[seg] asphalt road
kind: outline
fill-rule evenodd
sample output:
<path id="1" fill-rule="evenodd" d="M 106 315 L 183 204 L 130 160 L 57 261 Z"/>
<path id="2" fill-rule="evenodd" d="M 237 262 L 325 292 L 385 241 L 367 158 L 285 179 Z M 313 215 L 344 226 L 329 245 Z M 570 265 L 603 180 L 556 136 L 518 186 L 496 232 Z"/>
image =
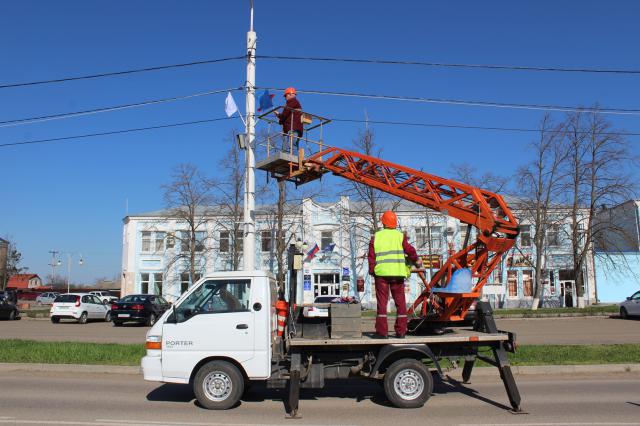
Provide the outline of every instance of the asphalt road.
<path id="1" fill-rule="evenodd" d="M 471 384 L 463 386 L 458 381 L 436 382 L 433 395 L 424 407 L 409 411 L 390 407 L 379 384 L 361 381 L 345 381 L 333 383 L 323 390 L 303 390 L 300 408 L 301 420 L 287 420 L 285 424 L 316 425 L 365 425 L 370 426 L 395 424 L 480 425 L 496 424 L 503 425 L 640 425 L 640 375 L 629 374 L 613 376 L 518 377 L 518 383 L 523 399 L 522 407 L 528 414 L 514 415 L 507 411 L 508 401 L 502 384 L 497 377 L 478 378 Z M 284 393 L 256 385 L 247 392 L 239 405 L 229 411 L 209 411 L 201 408 L 195 403 L 190 386 L 146 382 L 138 375 L 68 373 L 37 373 L 9 372 L 0 374 L 0 424 L 47 425 L 102 425 L 106 426 L 133 425 L 284 425 Z"/>
<path id="2" fill-rule="evenodd" d="M 565 318 L 504 319 L 497 320 L 498 327 L 503 330 L 516 332 L 519 344 L 595 344 L 640 343 L 640 320 L 622 320 L 617 318 L 599 317 L 569 317 Z M 110 323 L 96 322 L 80 325 L 73 322 L 62 322 L 54 325 L 47 319 L 25 319 L 18 321 L 0 321 L 0 339 L 14 338 L 47 341 L 82 341 L 104 343 L 143 343 L 148 327 L 133 325 L 115 328 Z M 363 323 L 365 331 L 373 331 L 373 320 L 365 320 Z"/>

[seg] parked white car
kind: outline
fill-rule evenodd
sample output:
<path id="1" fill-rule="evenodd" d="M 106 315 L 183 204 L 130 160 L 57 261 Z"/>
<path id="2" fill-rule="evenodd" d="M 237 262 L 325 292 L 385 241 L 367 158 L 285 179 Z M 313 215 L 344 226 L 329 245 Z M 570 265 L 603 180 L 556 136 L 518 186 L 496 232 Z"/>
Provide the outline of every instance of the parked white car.
<path id="1" fill-rule="evenodd" d="M 623 302 L 619 304 L 620 308 L 620 316 L 625 319 L 631 316 L 640 316 L 640 291 L 638 291 L 628 298 Z"/>
<path id="2" fill-rule="evenodd" d="M 60 295 L 55 300 L 50 311 L 50 318 L 52 323 L 57 323 L 62 319 L 75 319 L 80 324 L 84 324 L 89 320 L 102 320 L 107 322 L 111 322 L 111 308 L 109 304 L 106 304 L 96 296 L 86 293 L 69 293 Z"/>
<path id="3" fill-rule="evenodd" d="M 92 291 L 88 293 L 96 296 L 101 300 L 108 303 L 118 300 L 118 297 L 114 296 L 107 291 Z"/>
<path id="4" fill-rule="evenodd" d="M 37 305 L 50 304 L 52 304 L 57 296 L 61 295 L 60 294 L 59 292 L 45 292 L 37 296 L 35 300 Z"/>

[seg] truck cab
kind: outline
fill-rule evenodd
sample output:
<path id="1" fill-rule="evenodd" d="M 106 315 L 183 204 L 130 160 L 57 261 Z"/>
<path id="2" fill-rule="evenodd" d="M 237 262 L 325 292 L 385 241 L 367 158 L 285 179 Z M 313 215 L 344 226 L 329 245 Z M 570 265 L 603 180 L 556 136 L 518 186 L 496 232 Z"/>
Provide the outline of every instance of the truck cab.
<path id="1" fill-rule="evenodd" d="M 265 380 L 271 375 L 271 345 L 275 338 L 275 279 L 271 273 L 263 271 L 228 271 L 211 274 L 201 279 L 185 292 L 147 333 L 147 354 L 142 361 L 142 368 L 145 380 L 175 383 L 189 383 L 206 363 L 227 363 L 233 365 L 242 375 L 244 380 Z M 231 378 L 222 378 L 218 375 L 210 378 L 220 386 Z"/>

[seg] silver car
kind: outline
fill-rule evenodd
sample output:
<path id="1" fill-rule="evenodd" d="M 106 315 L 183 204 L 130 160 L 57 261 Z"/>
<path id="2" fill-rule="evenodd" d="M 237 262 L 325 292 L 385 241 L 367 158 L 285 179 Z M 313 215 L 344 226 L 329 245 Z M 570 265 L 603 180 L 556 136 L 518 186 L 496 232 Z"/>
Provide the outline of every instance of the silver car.
<path id="1" fill-rule="evenodd" d="M 56 292 L 45 292 L 37 296 L 35 300 L 37 305 L 49 304 L 53 303 L 56 297 L 60 295 L 60 293 Z"/>
<path id="2" fill-rule="evenodd" d="M 619 304 L 620 308 L 620 316 L 625 319 L 632 316 L 640 316 L 640 291 L 638 291 L 628 298 L 623 302 Z"/>

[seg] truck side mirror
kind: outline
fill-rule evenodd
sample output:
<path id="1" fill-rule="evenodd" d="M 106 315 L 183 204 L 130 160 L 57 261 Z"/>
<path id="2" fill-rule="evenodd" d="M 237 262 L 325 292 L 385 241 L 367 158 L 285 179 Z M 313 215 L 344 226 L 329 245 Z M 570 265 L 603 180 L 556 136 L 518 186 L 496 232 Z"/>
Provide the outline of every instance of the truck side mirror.
<path id="1" fill-rule="evenodd" d="M 254 303 L 253 307 L 254 311 L 260 311 L 262 309 L 262 305 L 260 303 L 256 302 L 257 303 Z"/>

